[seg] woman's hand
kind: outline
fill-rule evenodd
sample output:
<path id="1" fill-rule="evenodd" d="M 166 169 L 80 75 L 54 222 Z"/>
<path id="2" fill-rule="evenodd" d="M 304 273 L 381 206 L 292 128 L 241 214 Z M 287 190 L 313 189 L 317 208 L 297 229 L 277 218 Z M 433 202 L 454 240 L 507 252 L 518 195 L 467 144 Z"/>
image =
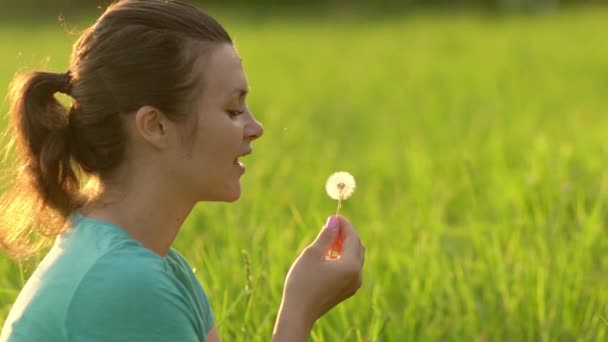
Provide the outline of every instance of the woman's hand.
<path id="1" fill-rule="evenodd" d="M 345 218 L 338 216 L 331 216 L 325 226 L 312 244 L 306 247 L 291 267 L 286 279 L 280 311 L 276 321 L 273 341 L 308 341 L 310 332 L 315 321 L 335 306 L 355 294 L 362 284 L 362 268 L 364 263 L 365 249 L 351 224 Z M 333 247 L 339 249 L 341 253 L 340 258 L 333 260 L 326 259 L 327 252 Z"/>

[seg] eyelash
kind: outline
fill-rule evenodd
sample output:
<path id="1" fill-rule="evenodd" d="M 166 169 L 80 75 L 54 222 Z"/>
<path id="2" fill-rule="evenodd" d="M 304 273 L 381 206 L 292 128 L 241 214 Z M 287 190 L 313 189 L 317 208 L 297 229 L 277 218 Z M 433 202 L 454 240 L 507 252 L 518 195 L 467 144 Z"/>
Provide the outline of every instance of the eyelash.
<path id="1" fill-rule="evenodd" d="M 236 111 L 234 110 L 228 110 L 227 113 L 228 113 L 230 117 L 235 117 L 243 114 L 247 111 L 243 110 Z"/>

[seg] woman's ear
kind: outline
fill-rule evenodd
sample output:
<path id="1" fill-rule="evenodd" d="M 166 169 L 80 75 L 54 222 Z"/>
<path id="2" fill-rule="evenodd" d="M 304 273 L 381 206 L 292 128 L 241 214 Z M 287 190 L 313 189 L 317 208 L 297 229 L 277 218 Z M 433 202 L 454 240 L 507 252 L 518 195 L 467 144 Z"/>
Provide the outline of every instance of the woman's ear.
<path id="1" fill-rule="evenodd" d="M 135 130 L 138 137 L 149 143 L 149 144 L 158 149 L 166 149 L 169 145 L 169 121 L 165 115 L 161 111 L 154 107 L 150 106 L 142 106 L 135 114 Z"/>

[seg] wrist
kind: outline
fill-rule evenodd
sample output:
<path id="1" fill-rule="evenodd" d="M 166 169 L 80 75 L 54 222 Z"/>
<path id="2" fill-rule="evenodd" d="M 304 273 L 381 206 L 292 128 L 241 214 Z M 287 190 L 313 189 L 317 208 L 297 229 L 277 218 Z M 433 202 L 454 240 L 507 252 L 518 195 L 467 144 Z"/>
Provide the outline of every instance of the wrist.
<path id="1" fill-rule="evenodd" d="M 274 328 L 272 342 L 280 342 L 287 341 L 292 342 L 309 341 L 311 331 L 314 324 L 314 320 L 309 318 L 299 310 L 297 306 L 288 305 L 283 301 L 278 313 Z"/>

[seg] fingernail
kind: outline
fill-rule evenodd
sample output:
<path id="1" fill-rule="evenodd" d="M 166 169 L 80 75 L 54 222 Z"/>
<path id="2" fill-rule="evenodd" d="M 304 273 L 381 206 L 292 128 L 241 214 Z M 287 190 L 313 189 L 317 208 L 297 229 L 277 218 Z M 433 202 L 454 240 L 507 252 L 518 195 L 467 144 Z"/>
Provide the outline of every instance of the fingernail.
<path id="1" fill-rule="evenodd" d="M 338 220 L 336 216 L 329 216 L 325 225 L 327 229 L 336 229 L 338 226 Z"/>

